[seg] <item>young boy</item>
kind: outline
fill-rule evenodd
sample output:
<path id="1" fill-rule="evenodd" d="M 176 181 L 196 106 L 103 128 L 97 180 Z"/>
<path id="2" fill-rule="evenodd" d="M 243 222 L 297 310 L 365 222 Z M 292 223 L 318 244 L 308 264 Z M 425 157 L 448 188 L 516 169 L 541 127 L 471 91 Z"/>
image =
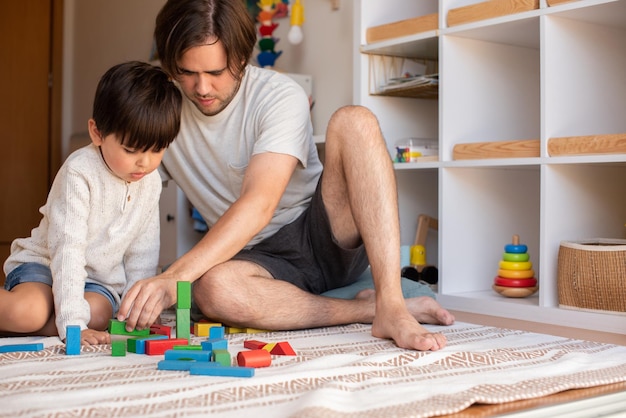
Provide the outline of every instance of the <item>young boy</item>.
<path id="1" fill-rule="evenodd" d="M 162 185 L 158 170 L 164 152 L 179 132 L 182 95 L 160 68 L 142 62 L 128 62 L 111 67 L 99 82 L 95 96 L 92 118 L 88 122 L 88 130 L 92 143 L 71 154 L 56 175 L 46 203 L 40 210 L 44 217 L 28 238 L 15 239 L 11 247 L 11 254 L 3 266 L 7 277 L 4 289 L 0 289 L 0 333 L 7 335 L 57 335 L 64 340 L 67 325 L 79 325 L 81 329 L 81 342 L 85 345 L 109 343 L 108 322 L 118 310 L 121 296 L 138 280 L 155 275 L 159 256 L 159 199 Z"/>

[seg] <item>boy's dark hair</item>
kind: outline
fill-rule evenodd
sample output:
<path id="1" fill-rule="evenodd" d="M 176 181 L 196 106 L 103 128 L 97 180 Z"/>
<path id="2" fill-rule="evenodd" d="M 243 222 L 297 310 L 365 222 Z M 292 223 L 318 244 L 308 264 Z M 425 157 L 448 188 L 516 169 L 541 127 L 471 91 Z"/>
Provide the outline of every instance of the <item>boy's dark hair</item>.
<path id="1" fill-rule="evenodd" d="M 138 61 L 131 61 L 113 66 L 101 78 L 96 91 L 92 116 L 98 129 L 103 137 L 115 133 L 123 145 L 133 149 L 145 151 L 151 150 L 158 151 L 167 148 L 177 135 L 180 127 L 182 96 L 178 89 L 161 68 Z"/>
<path id="2" fill-rule="evenodd" d="M 243 71 L 253 52 L 257 39 L 255 22 L 246 7 L 243 0 L 168 0 L 157 16 L 154 35 L 159 59 L 164 70 L 175 78 L 181 72 L 177 63 L 185 52 L 190 48 L 220 41 L 224 47 L 227 57 L 227 65 L 230 72 L 237 79 L 243 75 Z"/>

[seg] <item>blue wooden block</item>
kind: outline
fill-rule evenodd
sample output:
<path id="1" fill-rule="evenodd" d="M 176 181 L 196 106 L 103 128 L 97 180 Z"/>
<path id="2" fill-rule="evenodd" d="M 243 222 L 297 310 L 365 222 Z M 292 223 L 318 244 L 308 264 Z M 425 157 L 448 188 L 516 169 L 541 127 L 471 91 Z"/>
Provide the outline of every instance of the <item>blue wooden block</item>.
<path id="1" fill-rule="evenodd" d="M 0 346 L 0 353 L 21 352 L 40 351 L 44 349 L 43 343 L 29 343 L 27 344 L 18 344 L 6 345 Z"/>
<path id="2" fill-rule="evenodd" d="M 209 336 L 208 336 L 210 340 L 215 339 L 224 339 L 225 333 L 225 329 L 222 325 L 222 327 L 211 327 L 209 330 Z"/>
<path id="3" fill-rule="evenodd" d="M 199 363 L 195 362 L 189 370 L 191 375 L 205 375 L 212 376 L 235 377 L 254 377 L 254 368 L 242 367 L 234 367 L 222 366 L 210 363 Z"/>
<path id="4" fill-rule="evenodd" d="M 192 360 L 202 362 L 207 362 L 211 361 L 212 351 L 183 350 L 175 350 L 174 349 L 165 351 L 165 360 Z"/>
<path id="5" fill-rule="evenodd" d="M 208 340 L 201 342 L 201 347 L 202 345 L 203 350 L 209 351 L 213 351 L 217 349 L 227 349 L 228 347 L 228 341 L 225 339 L 208 339 Z"/>
<path id="6" fill-rule="evenodd" d="M 76 325 L 68 325 L 66 328 L 66 355 L 79 355 L 81 348 L 81 330 L 80 326 Z"/>
<path id="7" fill-rule="evenodd" d="M 127 348 L 128 352 L 139 354 L 145 354 L 145 343 L 147 340 L 164 339 L 168 339 L 168 336 L 164 335 L 157 334 L 153 334 L 147 337 L 135 338 L 129 338 L 127 341 Z"/>
<path id="8" fill-rule="evenodd" d="M 192 361 L 178 360 L 162 360 L 157 363 L 157 369 L 160 370 L 186 371 L 189 371 L 192 366 L 198 362 L 191 360 Z"/>

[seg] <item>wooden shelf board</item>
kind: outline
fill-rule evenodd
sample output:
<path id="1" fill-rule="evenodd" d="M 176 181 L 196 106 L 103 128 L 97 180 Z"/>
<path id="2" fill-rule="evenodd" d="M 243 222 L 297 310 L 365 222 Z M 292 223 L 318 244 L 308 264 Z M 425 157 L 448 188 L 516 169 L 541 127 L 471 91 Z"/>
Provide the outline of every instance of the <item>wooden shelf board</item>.
<path id="1" fill-rule="evenodd" d="M 456 144 L 453 149 L 453 160 L 479 159 L 500 158 L 540 157 L 540 142 L 537 138 L 531 140 L 524 140 L 502 141 L 486 142 L 466 143 Z"/>
<path id="2" fill-rule="evenodd" d="M 614 134 L 596 135 L 550 138 L 548 141 L 548 152 L 550 156 L 577 155 L 600 154 L 619 154 L 626 153 L 626 133 Z"/>
<path id="3" fill-rule="evenodd" d="M 447 16 L 447 23 L 448 27 L 502 16 L 512 14 L 533 10 L 539 8 L 539 0 L 490 0 L 449 10 Z"/>
<path id="4" fill-rule="evenodd" d="M 438 13 L 421 16 L 372 27 L 366 29 L 366 42 L 369 44 L 395 38 L 412 35 L 414 34 L 438 29 Z"/>

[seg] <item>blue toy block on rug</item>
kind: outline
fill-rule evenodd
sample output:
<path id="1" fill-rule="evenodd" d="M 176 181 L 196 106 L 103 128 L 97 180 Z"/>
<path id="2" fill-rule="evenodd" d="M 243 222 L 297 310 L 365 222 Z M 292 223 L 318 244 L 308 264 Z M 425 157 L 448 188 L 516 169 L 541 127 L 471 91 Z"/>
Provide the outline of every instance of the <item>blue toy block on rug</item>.
<path id="1" fill-rule="evenodd" d="M 81 330 L 80 326 L 76 325 L 68 325 L 66 328 L 66 355 L 79 355 L 81 348 Z"/>

